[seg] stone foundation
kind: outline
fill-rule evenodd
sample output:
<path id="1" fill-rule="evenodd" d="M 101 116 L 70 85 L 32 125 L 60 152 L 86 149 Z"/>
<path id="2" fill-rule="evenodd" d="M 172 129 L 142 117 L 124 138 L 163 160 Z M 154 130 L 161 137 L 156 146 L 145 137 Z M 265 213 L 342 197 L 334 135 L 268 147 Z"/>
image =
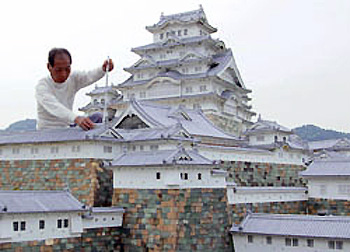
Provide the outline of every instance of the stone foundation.
<path id="1" fill-rule="evenodd" d="M 113 197 L 113 205 L 127 208 L 124 217 L 124 227 L 126 230 L 126 234 L 122 239 L 125 251 L 231 251 L 229 231 L 231 224 L 228 215 L 226 189 L 164 189 L 160 190 L 130 189 L 115 189 Z"/>
<path id="2" fill-rule="evenodd" d="M 100 160 L 92 159 L 65 159 L 63 160 L 30 160 L 8 161 L 0 161 L 0 186 L 1 190 L 61 190 L 69 188 L 74 196 L 80 201 L 90 206 L 111 206 L 111 197 L 113 190 L 113 176 L 112 171 L 105 168 L 100 167 Z"/>
<path id="3" fill-rule="evenodd" d="M 284 164 L 258 163 L 237 161 L 222 161 L 221 163 L 222 167 L 228 172 L 227 182 L 235 182 L 239 186 L 278 186 L 301 187 L 306 187 L 306 182 L 299 176 L 299 172 L 305 170 L 306 168 L 300 165 Z"/>
<path id="4" fill-rule="evenodd" d="M 91 229 L 83 233 L 81 237 L 74 238 L 58 239 L 50 239 L 39 241 L 20 242 L 12 243 L 6 243 L 0 244 L 0 250 L 5 252 L 40 251 L 50 252 L 53 251 L 96 251 L 123 251 L 123 247 L 120 240 L 122 229 L 120 228 L 101 228 L 99 229 Z"/>
<path id="5" fill-rule="evenodd" d="M 345 200 L 341 200 L 321 199 L 309 198 L 308 203 L 307 210 L 309 215 L 333 215 L 350 216 L 350 201 Z"/>

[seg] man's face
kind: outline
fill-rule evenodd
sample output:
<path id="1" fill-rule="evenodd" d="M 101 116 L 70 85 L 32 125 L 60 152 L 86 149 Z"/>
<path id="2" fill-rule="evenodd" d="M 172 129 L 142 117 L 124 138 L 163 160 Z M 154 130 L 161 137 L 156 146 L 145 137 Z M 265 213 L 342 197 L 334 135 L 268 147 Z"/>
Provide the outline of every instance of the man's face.
<path id="1" fill-rule="evenodd" d="M 51 66 L 48 62 L 47 66 L 53 80 L 57 83 L 61 83 L 65 82 L 68 78 L 71 70 L 70 64 L 70 60 L 67 54 L 57 54 L 54 59 L 54 66 Z"/>

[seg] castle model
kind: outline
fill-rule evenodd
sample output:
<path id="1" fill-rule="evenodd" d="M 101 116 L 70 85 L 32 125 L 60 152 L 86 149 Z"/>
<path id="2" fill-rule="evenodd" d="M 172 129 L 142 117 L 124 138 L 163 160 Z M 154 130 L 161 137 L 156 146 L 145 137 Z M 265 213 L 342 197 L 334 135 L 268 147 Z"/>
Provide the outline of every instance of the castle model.
<path id="1" fill-rule="evenodd" d="M 124 70 L 131 74 L 128 79 L 116 86 L 97 87 L 88 94 L 92 101 L 80 110 L 88 114 L 107 111 L 105 122 L 88 131 L 74 128 L 0 134 L 0 249 L 7 251 L 118 251 L 315 251 L 350 250 L 350 222 L 349 211 L 350 143 L 346 140 L 307 143 L 295 135 L 293 131 L 273 121 L 260 118 L 254 120 L 249 95 L 250 91 L 242 80 L 232 52 L 222 41 L 211 37 L 218 30 L 210 25 L 201 6 L 198 10 L 171 15 L 161 15 L 159 22 L 146 28 L 153 36 L 153 43 L 131 49 L 141 57 L 137 62 Z"/>

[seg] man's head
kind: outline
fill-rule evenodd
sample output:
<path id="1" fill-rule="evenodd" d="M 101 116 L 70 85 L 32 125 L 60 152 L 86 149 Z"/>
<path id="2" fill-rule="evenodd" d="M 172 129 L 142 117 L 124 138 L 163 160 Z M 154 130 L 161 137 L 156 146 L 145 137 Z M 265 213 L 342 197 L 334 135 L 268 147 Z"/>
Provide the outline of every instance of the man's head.
<path id="1" fill-rule="evenodd" d="M 50 73 L 53 80 L 57 83 L 61 83 L 65 82 L 68 78 L 70 73 L 72 60 L 71 56 L 68 50 L 63 48 L 54 48 L 50 50 L 48 60 L 47 67 Z"/>

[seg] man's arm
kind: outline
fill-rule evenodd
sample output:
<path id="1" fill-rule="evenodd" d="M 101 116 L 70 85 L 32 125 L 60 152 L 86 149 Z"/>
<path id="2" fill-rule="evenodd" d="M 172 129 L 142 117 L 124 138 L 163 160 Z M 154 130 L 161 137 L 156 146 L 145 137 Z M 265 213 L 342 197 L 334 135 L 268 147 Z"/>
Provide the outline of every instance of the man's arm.
<path id="1" fill-rule="evenodd" d="M 74 80 L 76 87 L 76 91 L 80 90 L 80 89 L 90 85 L 99 80 L 104 76 L 107 69 L 107 64 L 108 66 L 108 70 L 109 72 L 113 70 L 114 66 L 113 62 L 110 58 L 108 65 L 107 60 L 103 63 L 102 67 L 86 72 L 76 72 L 74 75 Z"/>

